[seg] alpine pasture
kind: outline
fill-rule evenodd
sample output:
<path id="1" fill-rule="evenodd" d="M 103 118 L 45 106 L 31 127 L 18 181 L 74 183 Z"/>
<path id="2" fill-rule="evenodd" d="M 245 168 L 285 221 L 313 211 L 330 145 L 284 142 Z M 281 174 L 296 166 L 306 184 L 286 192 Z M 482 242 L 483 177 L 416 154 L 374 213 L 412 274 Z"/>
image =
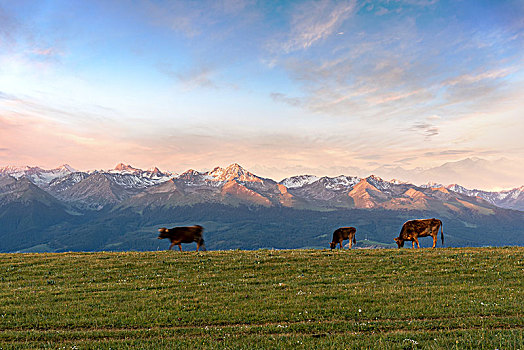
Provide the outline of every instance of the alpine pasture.
<path id="1" fill-rule="evenodd" d="M 501 248 L 469 248 L 346 250 L 279 250 L 187 252 L 162 251 L 158 252 L 27 254 L 0 254 L 0 348 L 46 348 L 87 349 L 91 348 L 238 349 L 296 348 L 451 349 L 524 349 L 524 295 L 523 291 L 524 247 L 505 247 Z"/>

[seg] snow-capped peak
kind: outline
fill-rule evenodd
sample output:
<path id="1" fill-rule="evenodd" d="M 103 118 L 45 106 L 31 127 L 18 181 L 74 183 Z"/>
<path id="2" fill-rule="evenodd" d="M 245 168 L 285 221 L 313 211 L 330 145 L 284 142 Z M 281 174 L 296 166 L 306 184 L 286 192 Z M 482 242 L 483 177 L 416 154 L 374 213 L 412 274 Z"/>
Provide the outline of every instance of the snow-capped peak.
<path id="1" fill-rule="evenodd" d="M 135 168 L 130 165 L 122 163 L 120 163 L 116 165 L 114 169 L 109 171 L 109 172 L 128 173 L 135 173 L 142 172 L 142 170 Z"/>
<path id="2" fill-rule="evenodd" d="M 190 180 L 193 179 L 193 178 L 202 176 L 203 174 L 193 169 L 190 169 L 186 171 L 178 176 L 179 177 L 177 178 Z"/>
<path id="3" fill-rule="evenodd" d="M 393 183 L 385 181 L 383 179 L 379 177 L 374 175 L 370 175 L 370 176 L 366 178 L 367 182 L 374 186 L 376 188 L 380 190 L 383 190 L 390 189 Z"/>
<path id="4" fill-rule="evenodd" d="M 342 175 L 335 177 L 323 177 L 319 180 L 324 184 L 325 188 L 332 190 L 348 190 L 351 188 L 361 180 L 361 178 Z"/>
<path id="5" fill-rule="evenodd" d="M 159 174 L 162 172 L 156 167 L 152 167 L 154 168 L 150 168 L 146 171 L 151 173 L 154 174 Z"/>
<path id="6" fill-rule="evenodd" d="M 209 179 L 215 179 L 224 175 L 225 169 L 224 169 L 220 167 L 216 167 L 206 175 L 210 176 L 209 177 Z"/>
<path id="7" fill-rule="evenodd" d="M 289 189 L 298 188 L 302 187 L 306 185 L 311 184 L 319 180 L 320 178 L 316 176 L 312 175 L 297 175 L 299 176 L 294 176 L 283 179 L 280 183 Z"/>
<path id="8" fill-rule="evenodd" d="M 469 190 L 464 187 L 457 184 L 453 184 L 446 186 L 447 189 L 457 193 L 464 194 L 465 194 L 472 191 L 470 190 Z"/>
<path id="9" fill-rule="evenodd" d="M 70 172 L 70 173 L 77 172 L 77 170 L 73 168 L 68 164 L 64 164 L 57 168 L 57 170 L 58 170 Z"/>
<path id="10" fill-rule="evenodd" d="M 234 163 L 230 165 L 225 169 L 225 173 L 226 175 L 237 176 L 241 176 L 247 174 L 249 174 L 249 172 L 247 171 L 238 164 L 236 163 Z"/>
<path id="11" fill-rule="evenodd" d="M 419 187 L 424 188 L 438 188 L 443 187 L 443 185 L 439 183 L 433 182 L 428 182 L 428 183 L 420 185 Z"/>
<path id="12" fill-rule="evenodd" d="M 0 169 L 0 174 L 9 175 L 15 178 L 19 179 L 23 177 L 27 178 L 33 183 L 37 185 L 47 185 L 53 180 L 57 178 L 65 176 L 72 173 L 72 168 L 67 165 L 63 165 L 55 169 L 45 170 L 39 167 L 21 166 L 23 167 L 15 166 L 7 166 Z"/>
<path id="13" fill-rule="evenodd" d="M 236 180 L 244 182 L 262 182 L 262 179 L 251 173 L 243 168 L 237 163 L 233 163 L 224 169 L 217 167 L 212 171 L 207 174 L 212 177 L 214 181 L 225 181 Z"/>
<path id="14" fill-rule="evenodd" d="M 0 174 L 11 175 L 19 173 L 23 173 L 31 169 L 31 167 L 27 166 L 17 166 L 7 165 L 9 166 L 1 167 L 0 168 Z"/>
<path id="15" fill-rule="evenodd" d="M 389 182 L 395 185 L 400 185 L 411 184 L 408 182 L 396 179 L 391 179 Z"/>

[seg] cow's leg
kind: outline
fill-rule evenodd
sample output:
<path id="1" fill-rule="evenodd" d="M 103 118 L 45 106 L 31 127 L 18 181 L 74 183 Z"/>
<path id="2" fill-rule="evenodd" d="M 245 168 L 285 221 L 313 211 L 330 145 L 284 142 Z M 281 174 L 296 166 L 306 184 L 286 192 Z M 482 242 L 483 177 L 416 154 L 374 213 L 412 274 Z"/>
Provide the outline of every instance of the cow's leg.
<path id="1" fill-rule="evenodd" d="M 180 243 L 178 243 L 179 250 L 182 251 L 182 248 Z"/>
<path id="2" fill-rule="evenodd" d="M 415 249 L 415 243 L 413 239 L 412 242 L 412 249 Z"/>
<path id="3" fill-rule="evenodd" d="M 352 247 L 352 241 L 350 237 L 349 242 L 349 249 L 353 248 Z"/>
<path id="4" fill-rule="evenodd" d="M 420 248 L 418 238 L 415 237 L 414 240 L 416 242 L 417 248 Z"/>
<path id="5" fill-rule="evenodd" d="M 339 249 L 343 249 L 343 240 L 339 240 Z"/>
<path id="6" fill-rule="evenodd" d="M 175 242 L 172 242 L 170 245 L 168 250 L 171 250 L 172 248 L 175 244 Z"/>
<path id="7" fill-rule="evenodd" d="M 438 231 L 437 234 L 436 234 L 432 237 L 433 239 L 433 244 L 432 248 L 435 248 L 436 247 L 437 239 Z"/>

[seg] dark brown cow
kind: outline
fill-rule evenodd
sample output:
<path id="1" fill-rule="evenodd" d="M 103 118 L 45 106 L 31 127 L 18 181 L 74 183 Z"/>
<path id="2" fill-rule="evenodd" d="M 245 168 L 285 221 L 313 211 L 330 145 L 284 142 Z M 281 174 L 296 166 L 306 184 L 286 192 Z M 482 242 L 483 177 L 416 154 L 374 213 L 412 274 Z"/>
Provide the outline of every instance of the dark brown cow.
<path id="1" fill-rule="evenodd" d="M 414 250 L 416 242 L 417 248 L 420 248 L 419 244 L 418 237 L 422 237 L 431 236 L 433 239 L 433 244 L 432 248 L 435 248 L 437 242 L 438 232 L 440 227 L 441 232 L 441 236 L 442 244 L 444 244 L 443 228 L 442 221 L 435 218 L 430 219 L 411 220 L 404 223 L 398 238 L 393 239 L 397 242 L 398 248 L 404 247 L 404 241 L 412 241 L 412 246 Z"/>
<path id="2" fill-rule="evenodd" d="M 202 250 L 206 250 L 203 237 L 203 227 L 198 225 L 186 227 L 176 227 L 169 229 L 163 227 L 158 230 L 159 234 L 158 239 L 162 239 L 166 238 L 170 239 L 171 243 L 169 250 L 175 245 L 179 246 L 180 251 L 182 252 L 181 243 L 188 243 L 197 242 L 197 252 L 202 245 Z"/>
<path id="3" fill-rule="evenodd" d="M 352 227 L 343 227 L 335 230 L 333 234 L 333 238 L 331 243 L 330 244 L 330 248 L 332 249 L 336 248 L 337 242 L 340 246 L 340 249 L 343 249 L 343 243 L 342 245 L 343 240 L 349 239 L 349 249 L 353 248 L 352 247 L 352 243 L 356 244 L 356 240 L 355 236 L 356 232 L 356 228 Z"/>

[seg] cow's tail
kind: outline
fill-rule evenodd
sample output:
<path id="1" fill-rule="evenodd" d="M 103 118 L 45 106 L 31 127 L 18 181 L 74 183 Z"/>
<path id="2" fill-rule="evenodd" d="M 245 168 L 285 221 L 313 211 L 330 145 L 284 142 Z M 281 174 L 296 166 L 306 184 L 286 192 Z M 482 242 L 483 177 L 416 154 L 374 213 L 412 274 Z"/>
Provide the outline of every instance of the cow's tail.
<path id="1" fill-rule="evenodd" d="M 442 222 L 440 222 L 441 238 L 442 245 L 444 245 L 444 239 L 443 230 L 443 226 Z"/>

